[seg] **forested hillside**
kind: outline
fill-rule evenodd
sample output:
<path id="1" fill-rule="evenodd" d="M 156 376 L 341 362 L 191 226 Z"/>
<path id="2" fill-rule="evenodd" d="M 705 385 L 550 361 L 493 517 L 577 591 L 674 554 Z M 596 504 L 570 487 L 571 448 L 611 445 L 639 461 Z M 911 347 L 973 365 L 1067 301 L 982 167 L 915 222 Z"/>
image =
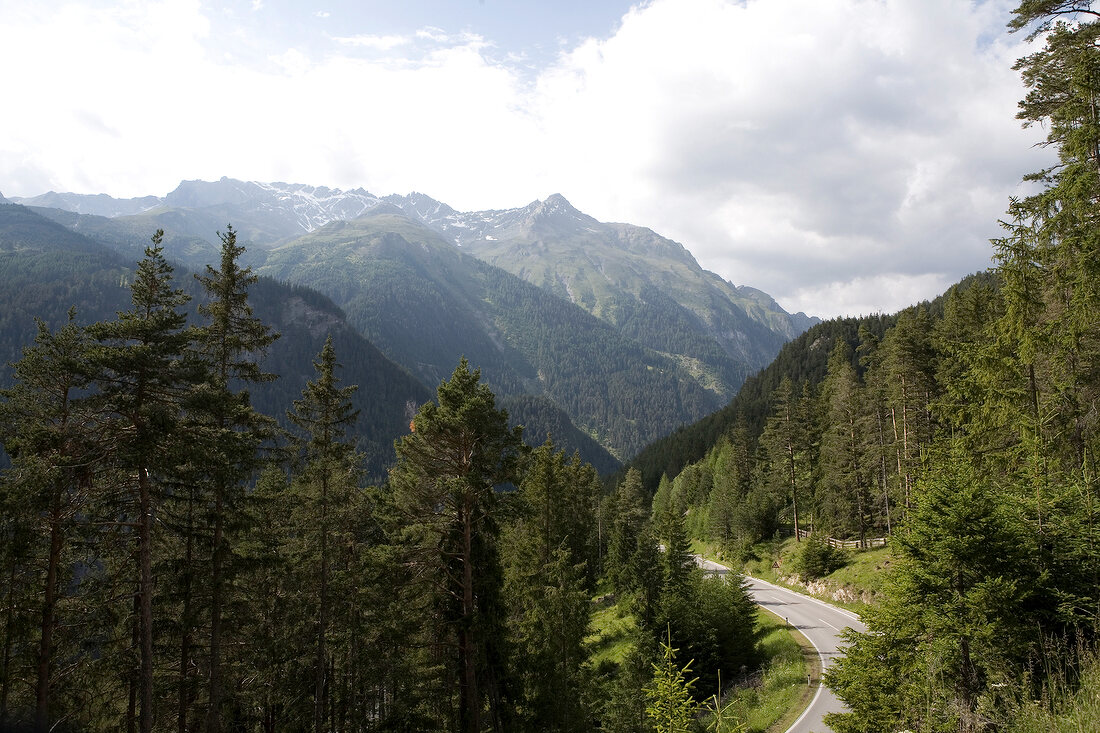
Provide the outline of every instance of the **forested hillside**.
<path id="1" fill-rule="evenodd" d="M 857 354 L 861 334 L 871 334 L 880 338 L 896 319 L 896 315 L 879 314 L 867 317 L 834 319 L 815 325 L 783 347 L 776 358 L 769 366 L 748 378 L 738 393 L 727 405 L 697 422 L 679 429 L 647 446 L 630 461 L 629 466 L 639 468 L 646 488 L 652 495 L 662 476 L 675 476 L 687 465 L 701 459 L 721 440 L 740 427 L 754 440 L 760 435 L 770 410 L 775 390 L 784 378 L 814 388 L 824 380 L 831 350 L 838 341 L 846 342 L 851 350 L 853 367 L 862 369 Z"/>
<path id="2" fill-rule="evenodd" d="M 306 285 L 329 295 L 346 311 L 350 322 L 397 363 L 405 364 L 427 384 L 444 378 L 450 365 L 463 356 L 482 369 L 487 383 L 502 396 L 543 395 L 553 400 L 582 429 L 620 458 L 632 455 L 643 445 L 682 424 L 687 416 L 699 417 L 719 407 L 720 397 L 671 357 L 649 350 L 576 306 L 518 278 L 467 255 L 424 226 L 400 214 L 380 210 L 350 222 L 334 222 L 309 235 L 272 250 L 258 272 L 285 281 Z"/>
<path id="3" fill-rule="evenodd" d="M 1100 337 L 1099 221 L 1100 175 L 1095 100 L 1099 29 L 1088 3 L 1026 2 L 1016 11 L 1013 28 L 1034 30 L 1044 47 L 1019 63 L 1030 92 L 1019 108 L 1024 124 L 1043 124 L 1059 164 L 1032 177 L 1041 186 L 1031 195 L 1011 202 L 1004 237 L 995 241 L 992 273 L 964 281 L 936 302 L 906 309 L 895 317 L 823 324 L 786 348 L 777 363 L 749 383 L 723 417 L 686 430 L 638 457 L 650 471 L 667 470 L 654 498 L 654 510 L 689 516 L 693 533 L 716 542 L 733 556 L 748 556 L 755 542 L 784 530 L 812 530 L 794 571 L 810 575 L 837 560 L 820 539 L 823 534 L 857 540 L 888 535 L 893 551 L 881 601 L 864 613 L 868 634 L 851 633 L 851 647 L 829 675 L 829 685 L 850 705 L 850 712 L 829 716 L 829 726 L 842 733 L 894 730 L 935 731 L 1021 730 L 1064 723 L 1079 731 L 1095 728 L 1095 716 L 1070 713 L 1075 704 L 1092 711 L 1100 601 L 1100 509 L 1097 480 Z M 696 458 L 681 468 L 669 447 L 680 444 Z"/>
<path id="4" fill-rule="evenodd" d="M 773 535 L 780 526 L 814 528 L 837 537 L 868 538 L 889 535 L 911 508 L 913 486 L 932 449 L 933 437 L 950 428 L 944 394 L 960 377 L 960 335 L 970 334 L 1001 300 L 999 281 L 993 274 L 972 275 L 933 302 L 920 304 L 893 315 L 835 320 L 820 324 L 787 346 L 771 366 L 749 380 L 736 399 L 723 410 L 646 448 L 631 465 L 644 472 L 660 507 L 670 504 L 691 513 L 693 531 L 736 555 L 738 550 Z"/>
<path id="5" fill-rule="evenodd" d="M 365 418 L 354 430 L 370 476 L 380 476 L 392 459 L 392 441 L 407 431 L 409 403 L 414 407 L 427 400 L 431 393 L 406 371 L 391 362 L 347 324 L 343 314 L 328 298 L 306 288 L 293 288 L 262 277 L 251 289 L 254 310 L 282 336 L 269 346 L 264 368 L 281 375 L 281 379 L 251 386 L 255 406 L 285 423 L 283 414 L 313 372 L 311 361 L 330 334 L 347 360 L 347 376 L 363 387 L 355 402 Z M 0 205 L 0 342 L 3 384 L 10 382 L 10 366 L 36 337 L 35 319 L 40 319 L 53 329 L 65 323 L 70 307 L 79 325 L 111 318 L 129 304 L 134 262 L 97 241 L 72 232 L 20 205 Z M 207 297 L 190 272 L 176 272 L 179 287 L 193 297 L 192 307 L 206 302 Z M 198 314 L 191 308 L 190 316 L 193 320 Z"/>
<path id="6" fill-rule="evenodd" d="M 216 232 L 232 221 L 247 249 L 242 261 L 280 279 L 292 276 L 335 298 L 372 342 L 428 384 L 445 377 L 453 360 L 464 354 L 483 369 L 495 388 L 508 396 L 541 395 L 554 400 L 578 427 L 621 459 L 672 429 L 710 413 L 733 395 L 748 374 L 771 361 L 780 345 L 817 320 L 801 314 L 787 314 L 769 295 L 748 286 L 737 286 L 703 269 L 685 247 L 641 226 L 602 223 L 576 210 L 559 194 L 518 209 L 460 212 L 423 194 L 379 198 L 361 189 L 345 191 L 296 184 L 247 182 L 224 178 L 216 182 L 187 181 L 163 198 L 115 200 L 101 195 L 50 194 L 21 200 L 42 215 L 137 259 L 151 230 L 164 229 L 167 258 L 200 270 L 218 248 Z M 381 239 L 388 235 L 389 244 L 334 270 L 348 244 L 341 237 Z M 509 348 L 531 322 L 542 336 L 533 353 Z M 574 306 L 566 309 L 529 288 L 517 288 L 498 268 Z M 651 374 L 622 374 L 618 361 L 639 362 L 639 353 Z M 558 364 L 580 358 L 583 374 L 559 375 Z M 401 240 L 429 247 L 416 253 L 400 253 Z M 581 343 L 598 331 L 604 344 L 594 347 L 571 340 L 572 331 Z M 611 392 L 594 386 L 607 380 L 605 364 L 613 367 Z M 476 266 L 446 249 L 457 250 L 492 266 Z M 594 327 L 578 310 L 595 316 L 611 331 Z M 619 421 L 620 403 L 639 404 Z M 493 299 L 485 288 L 507 289 Z"/>
<path id="7" fill-rule="evenodd" d="M 312 361 L 313 373 L 287 411 L 291 431 L 284 437 L 251 395 L 278 378 L 263 355 L 281 340 L 253 309 L 279 291 L 237 263 L 243 251 L 231 230 L 222 238 L 222 258 L 197 280 L 203 296 L 192 319 L 187 295 L 164 256 L 159 230 L 128 283 L 130 304 L 105 320 L 40 327 L 14 367 L 14 385 L 0 393 L 0 440 L 14 461 L 0 481 L 0 581 L 4 623 L 0 687 L 0 727 L 23 723 L 35 730 L 240 730 L 427 731 L 644 729 L 648 717 L 636 684 L 648 684 L 648 664 L 661 629 L 676 628 L 677 639 L 697 655 L 707 695 L 722 672 L 758 664 L 753 612 L 745 591 L 736 581 L 702 579 L 678 543 L 662 562 L 650 532 L 636 474 L 621 489 L 613 527 L 604 528 L 603 485 L 595 469 L 547 443 L 533 453 L 466 360 L 412 413 L 385 484 L 371 487 L 365 477 L 372 458 L 357 450 L 357 422 L 385 418 L 358 407 L 362 385 L 349 384 L 332 334 L 340 324 L 322 297 L 304 290 L 278 300 L 293 325 L 325 340 Z M 645 609 L 628 672 L 590 664 L 586 641 L 593 595 L 607 568 L 621 594 Z"/>

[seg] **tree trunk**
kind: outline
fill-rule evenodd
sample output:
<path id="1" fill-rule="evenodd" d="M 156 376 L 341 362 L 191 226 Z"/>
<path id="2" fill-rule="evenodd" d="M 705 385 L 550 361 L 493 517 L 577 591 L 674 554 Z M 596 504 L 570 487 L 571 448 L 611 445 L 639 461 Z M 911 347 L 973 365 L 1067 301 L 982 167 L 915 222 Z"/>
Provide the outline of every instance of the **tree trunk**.
<path id="1" fill-rule="evenodd" d="M 890 507 L 890 501 L 888 491 L 888 483 L 886 453 L 885 432 L 883 426 L 883 420 L 882 409 L 876 407 L 875 411 L 879 437 L 879 457 L 881 477 L 881 483 L 885 507 L 887 526 L 887 535 L 892 535 L 892 530 Z"/>
<path id="2" fill-rule="evenodd" d="M 206 733 L 221 733 L 221 709 L 224 683 L 222 679 L 222 597 L 223 513 L 223 499 L 220 485 L 215 487 L 214 525 L 211 576 L 210 629 L 210 661 L 208 707 L 206 719 Z"/>
<path id="3" fill-rule="evenodd" d="M 138 713 L 138 703 L 140 683 L 140 662 L 135 666 L 131 668 L 129 678 L 128 704 L 126 718 L 126 733 L 137 733 L 138 727 L 137 717 Z M 141 635 L 140 622 L 140 603 L 140 582 L 133 596 L 131 647 L 131 654 L 140 657 L 140 639 Z"/>
<path id="4" fill-rule="evenodd" d="M 5 613 L 5 634 L 3 658 L 3 673 L 2 688 L 0 688 L 0 725 L 5 725 L 7 721 L 7 707 L 10 688 L 10 672 L 14 609 L 14 602 L 15 585 L 18 575 L 17 569 L 18 565 L 13 559 L 10 570 L 8 581 L 7 605 Z"/>
<path id="5" fill-rule="evenodd" d="M 36 697 L 36 726 L 43 730 L 49 730 L 49 701 L 51 680 L 50 673 L 53 645 L 53 634 L 56 622 L 57 586 L 63 540 L 61 522 L 61 487 L 55 489 L 51 502 L 50 519 L 50 544 L 45 591 L 41 615 L 40 636 L 37 670 Z"/>
<path id="6" fill-rule="evenodd" d="M 192 605 L 192 590 L 191 569 L 193 561 L 193 546 L 194 540 L 193 513 L 195 498 L 195 489 L 190 487 L 187 509 L 185 551 L 184 555 L 183 604 L 181 619 L 182 628 L 178 674 L 178 733 L 188 733 L 187 723 L 190 700 L 189 667 L 191 651 Z"/>
<path id="7" fill-rule="evenodd" d="M 797 497 L 796 465 L 795 458 L 795 452 L 791 435 L 792 430 L 790 410 L 788 406 L 785 412 L 785 416 L 787 437 L 786 443 L 789 465 L 790 484 L 792 496 L 792 506 L 794 526 L 794 535 L 797 543 L 800 542 Z"/>
<path id="8" fill-rule="evenodd" d="M 473 628 L 474 615 L 473 562 L 471 507 L 465 506 L 461 517 L 463 536 L 463 558 L 462 618 L 459 634 L 459 644 L 463 667 L 463 681 L 461 689 L 461 712 L 467 733 L 480 733 L 480 698 L 477 681 L 477 658 L 476 639 Z"/>
<path id="9" fill-rule="evenodd" d="M 328 479 L 326 467 L 321 478 L 321 521 L 320 552 L 321 556 L 320 581 L 320 591 L 318 615 L 317 652 L 315 671 L 314 729 L 315 733 L 323 733 L 325 683 L 327 674 L 326 651 L 325 637 L 327 632 L 328 609 L 327 596 L 328 566 L 327 541 L 327 497 Z"/>
<path id="10" fill-rule="evenodd" d="M 143 467 L 139 469 L 138 479 L 139 489 L 139 543 L 141 655 L 140 699 L 141 703 L 139 726 L 141 733 L 151 733 L 153 725 L 153 635 L 152 598 L 153 592 L 152 569 L 152 501 L 150 480 L 148 470 Z"/>
<path id="11" fill-rule="evenodd" d="M 900 441 L 896 411 L 896 407 L 891 407 L 891 420 L 894 436 L 895 449 L 894 449 L 897 460 L 899 487 L 903 490 L 905 508 L 904 519 L 908 520 L 910 508 L 910 495 L 909 488 L 904 479 L 904 472 L 903 459 L 901 450 L 898 446 Z"/>

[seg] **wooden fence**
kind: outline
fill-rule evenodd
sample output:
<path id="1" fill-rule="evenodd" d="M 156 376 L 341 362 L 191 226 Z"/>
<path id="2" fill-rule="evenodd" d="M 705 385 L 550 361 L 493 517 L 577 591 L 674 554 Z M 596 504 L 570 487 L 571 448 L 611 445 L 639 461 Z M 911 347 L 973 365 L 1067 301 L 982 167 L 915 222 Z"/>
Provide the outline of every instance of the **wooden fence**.
<path id="1" fill-rule="evenodd" d="M 825 537 L 823 541 L 831 547 L 844 550 L 853 549 L 866 549 L 886 546 L 888 538 L 884 537 L 872 538 L 861 540 L 857 539 L 847 540 L 838 539 L 831 537 Z M 804 539 L 810 536 L 813 532 L 799 528 L 798 533 L 800 539 Z"/>

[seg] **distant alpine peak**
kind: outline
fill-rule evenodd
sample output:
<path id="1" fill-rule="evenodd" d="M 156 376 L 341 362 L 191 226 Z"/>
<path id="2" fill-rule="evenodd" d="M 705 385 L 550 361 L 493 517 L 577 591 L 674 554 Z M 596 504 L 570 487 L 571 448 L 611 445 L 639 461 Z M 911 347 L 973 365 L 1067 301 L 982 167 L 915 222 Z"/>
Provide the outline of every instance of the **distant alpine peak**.
<path id="1" fill-rule="evenodd" d="M 577 211 L 563 195 L 559 193 L 554 193 L 548 197 L 543 203 L 546 208 L 551 211 L 562 211 L 573 212 Z"/>
<path id="2" fill-rule="evenodd" d="M 560 193 L 556 193 L 551 195 L 542 201 L 536 200 L 527 206 L 525 209 L 535 215 L 560 215 L 562 214 L 574 216 L 583 215 L 576 208 L 572 206 L 566 198 Z"/>
<path id="3" fill-rule="evenodd" d="M 527 225 L 532 226 L 545 222 L 559 225 L 581 225 L 585 227 L 590 227 L 600 224 L 594 218 L 578 210 L 560 193 L 556 193 L 541 201 L 536 200 L 522 210 Z"/>
<path id="4" fill-rule="evenodd" d="M 393 194 L 386 196 L 383 200 L 400 208 L 409 214 L 425 222 L 429 222 L 455 215 L 455 210 L 448 205 L 420 192 L 413 191 L 404 196 Z"/>

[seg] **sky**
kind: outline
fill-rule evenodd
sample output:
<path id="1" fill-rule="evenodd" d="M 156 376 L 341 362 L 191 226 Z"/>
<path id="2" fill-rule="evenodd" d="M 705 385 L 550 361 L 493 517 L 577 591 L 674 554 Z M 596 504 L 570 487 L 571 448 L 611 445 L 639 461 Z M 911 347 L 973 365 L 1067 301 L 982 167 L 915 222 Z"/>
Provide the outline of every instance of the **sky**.
<path id="1" fill-rule="evenodd" d="M 1016 0 L 286 0 L 69 2 L 0 0 L 0 56 L 5 104 L 0 119 L 0 194 L 27 197 L 53 190 L 127 197 L 167 194 L 182 180 L 232 178 L 365 189 L 378 196 L 419 191 L 463 211 L 513 208 L 558 192 L 596 219 L 643 225 L 686 246 L 703 267 L 734 283 L 764 290 L 787 310 L 825 317 L 891 312 L 939 294 L 967 274 L 987 268 L 1010 198 L 1027 192 L 1020 179 L 1050 162 L 1040 128 L 1024 129 L 1014 115 L 1025 91 L 1012 65 L 1033 47 L 1005 28 Z"/>

